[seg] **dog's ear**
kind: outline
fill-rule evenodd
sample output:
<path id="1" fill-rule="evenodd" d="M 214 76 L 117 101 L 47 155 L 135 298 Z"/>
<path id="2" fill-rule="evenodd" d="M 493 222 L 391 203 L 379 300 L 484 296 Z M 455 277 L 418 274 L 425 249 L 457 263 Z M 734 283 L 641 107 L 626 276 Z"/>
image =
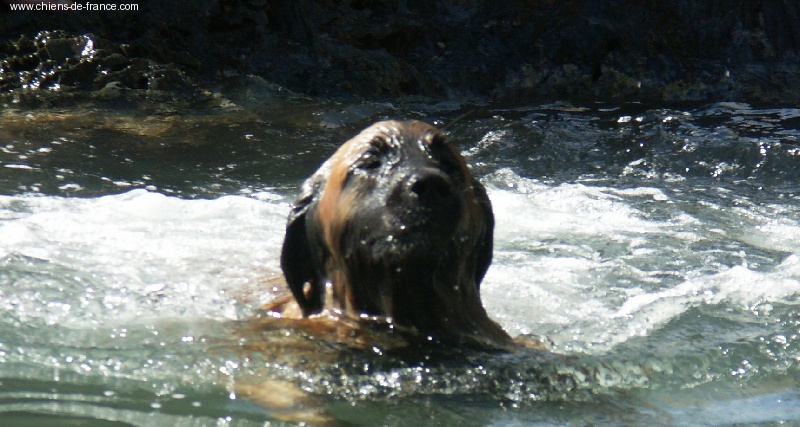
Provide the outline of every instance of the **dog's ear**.
<path id="1" fill-rule="evenodd" d="M 295 201 L 289 215 L 281 254 L 280 265 L 289 288 L 303 311 L 304 317 L 322 310 L 324 299 L 324 284 L 315 265 L 316 259 L 308 231 L 307 217 L 309 210 L 317 204 L 319 194 L 327 177 L 323 167 L 303 184 L 301 193 Z M 306 282 L 311 288 L 306 292 Z"/>
<path id="2" fill-rule="evenodd" d="M 473 192 L 480 211 L 482 215 L 481 228 L 473 255 L 475 258 L 475 283 L 478 289 L 491 263 L 493 254 L 493 231 L 495 222 L 490 200 L 483 185 L 477 181 L 473 181 Z"/>

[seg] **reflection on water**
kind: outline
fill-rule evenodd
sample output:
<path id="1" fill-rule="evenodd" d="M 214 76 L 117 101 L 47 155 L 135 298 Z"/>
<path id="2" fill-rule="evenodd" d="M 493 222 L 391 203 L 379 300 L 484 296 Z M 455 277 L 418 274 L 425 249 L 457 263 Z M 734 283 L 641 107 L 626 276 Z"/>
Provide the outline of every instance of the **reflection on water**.
<path id="1" fill-rule="evenodd" d="M 797 387 L 800 335 L 800 110 L 789 108 L 756 109 L 742 104 L 656 108 L 638 105 L 575 107 L 560 104 L 521 108 L 438 104 L 338 104 L 286 98 L 257 102 L 244 90 L 230 95 L 233 102 L 210 110 L 149 112 L 121 108 L 100 114 L 97 106 L 58 111 L 4 110 L 0 122 L 0 419 L 16 425 L 46 425 L 55 419 L 80 425 L 262 425 L 271 415 L 236 393 L 235 382 L 262 378 L 287 379 L 314 394 L 330 416 L 358 425 L 586 425 L 722 425 L 800 421 L 800 391 Z M 243 335 L 242 324 L 278 292 L 272 288 L 288 205 L 299 183 L 340 143 L 371 122 L 386 117 L 422 118 L 445 128 L 489 189 L 497 220 L 495 260 L 481 289 L 487 311 L 513 335 L 530 334 L 551 340 L 552 352 L 483 353 L 465 349 L 394 351 L 381 348 L 343 351 L 279 329 L 257 337 Z M 297 346 L 313 350 L 314 358 L 297 357 Z"/>

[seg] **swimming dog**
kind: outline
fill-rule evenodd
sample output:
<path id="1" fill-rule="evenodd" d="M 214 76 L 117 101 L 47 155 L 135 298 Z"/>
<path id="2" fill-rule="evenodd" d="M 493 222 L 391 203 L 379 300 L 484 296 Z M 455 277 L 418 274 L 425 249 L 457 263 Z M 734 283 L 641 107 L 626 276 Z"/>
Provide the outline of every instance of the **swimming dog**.
<path id="1" fill-rule="evenodd" d="M 512 341 L 508 334 L 487 315 L 480 298 L 480 284 L 492 260 L 494 218 L 490 201 L 484 188 L 472 174 L 458 151 L 437 128 L 419 121 L 383 121 L 369 127 L 342 145 L 305 183 L 290 212 L 281 255 L 281 268 L 294 300 L 305 319 L 326 311 L 356 317 L 381 318 L 401 329 L 437 342 L 505 346 Z M 274 313 L 287 313 L 287 303 L 285 299 L 268 308 Z"/>

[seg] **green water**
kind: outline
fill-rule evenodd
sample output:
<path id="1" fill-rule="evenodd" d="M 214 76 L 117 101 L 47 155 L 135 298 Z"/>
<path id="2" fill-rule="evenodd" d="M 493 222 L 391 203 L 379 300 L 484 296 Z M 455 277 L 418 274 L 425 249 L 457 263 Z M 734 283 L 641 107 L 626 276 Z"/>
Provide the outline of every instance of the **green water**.
<path id="1" fill-rule="evenodd" d="M 235 391 L 236 382 L 261 378 L 292 380 L 314 396 L 314 408 L 345 425 L 453 425 L 476 426 L 582 425 L 775 425 L 800 423 L 800 203 L 800 111 L 793 108 L 756 108 L 741 104 L 677 106 L 539 105 L 524 107 L 413 102 L 344 104 L 292 98 L 264 98 L 241 90 L 220 106 L 181 110 L 92 105 L 30 111 L 8 108 L 0 116 L 0 424 L 19 426 L 241 426 L 282 425 L 272 414 Z M 481 289 L 486 310 L 513 335 L 532 334 L 552 341 L 550 353 L 487 354 L 455 349 L 430 354 L 350 353 L 322 366 L 298 361 L 279 336 L 264 336 L 270 351 L 254 352 L 244 345 L 242 327 L 275 293 L 265 280 L 278 275 L 278 257 L 288 206 L 300 183 L 342 142 L 373 121 L 385 118 L 419 118 L 444 128 L 488 188 L 498 220 L 494 262 Z"/>

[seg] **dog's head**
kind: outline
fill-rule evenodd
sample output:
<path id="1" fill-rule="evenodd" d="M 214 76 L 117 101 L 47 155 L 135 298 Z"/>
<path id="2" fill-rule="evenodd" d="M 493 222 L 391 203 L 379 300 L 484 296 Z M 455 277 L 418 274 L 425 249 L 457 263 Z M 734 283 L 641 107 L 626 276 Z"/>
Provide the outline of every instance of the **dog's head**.
<path id="1" fill-rule="evenodd" d="M 415 328 L 424 333 L 442 336 L 453 333 L 508 336 L 488 318 L 480 302 L 479 285 L 491 262 L 494 219 L 489 200 L 483 187 L 471 174 L 462 157 L 438 129 L 418 121 L 387 121 L 374 124 L 344 144 L 306 182 L 290 213 L 281 258 L 281 266 L 290 289 L 306 316 L 319 312 L 325 305 L 325 286 L 333 286 L 331 307 L 352 313 L 389 317 L 396 324 Z"/>

